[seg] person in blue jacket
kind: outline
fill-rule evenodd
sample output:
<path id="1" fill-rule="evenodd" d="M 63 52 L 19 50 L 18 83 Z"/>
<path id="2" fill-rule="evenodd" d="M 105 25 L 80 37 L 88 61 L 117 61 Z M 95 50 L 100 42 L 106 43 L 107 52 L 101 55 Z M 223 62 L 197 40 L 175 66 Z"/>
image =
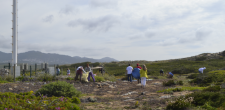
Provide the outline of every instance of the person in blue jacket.
<path id="1" fill-rule="evenodd" d="M 168 78 L 173 78 L 174 75 L 170 72 L 168 70 L 167 77 Z"/>

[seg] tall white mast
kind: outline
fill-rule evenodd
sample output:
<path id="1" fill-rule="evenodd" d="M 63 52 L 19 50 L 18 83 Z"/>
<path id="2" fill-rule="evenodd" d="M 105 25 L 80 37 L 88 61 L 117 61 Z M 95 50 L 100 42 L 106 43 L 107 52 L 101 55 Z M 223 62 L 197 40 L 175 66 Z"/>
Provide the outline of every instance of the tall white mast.
<path id="1" fill-rule="evenodd" d="M 17 0 L 13 0 L 13 14 L 12 12 L 13 16 L 13 21 L 12 25 L 13 23 L 12 34 L 13 34 L 12 37 L 12 65 L 14 65 L 14 63 L 17 67 L 17 44 L 18 46 L 17 37 L 18 37 L 17 34 L 17 29 L 18 31 L 17 26 L 17 13 L 18 15 L 17 10 L 18 5 L 17 4 Z"/>

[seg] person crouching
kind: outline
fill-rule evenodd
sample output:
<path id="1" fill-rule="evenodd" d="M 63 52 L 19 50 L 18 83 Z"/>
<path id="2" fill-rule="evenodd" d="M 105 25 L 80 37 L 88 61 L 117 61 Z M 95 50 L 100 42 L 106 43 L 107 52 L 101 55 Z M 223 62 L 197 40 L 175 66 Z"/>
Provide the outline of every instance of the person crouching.
<path id="1" fill-rule="evenodd" d="M 83 73 L 81 72 L 85 72 L 86 73 L 83 68 L 84 67 L 80 66 L 77 68 L 75 79 L 75 82 L 78 78 L 79 75 L 80 77 L 80 83 L 82 79 L 82 75 Z"/>
<path id="2" fill-rule="evenodd" d="M 143 65 L 143 69 L 140 70 L 140 74 L 141 82 L 142 87 L 145 88 L 146 82 L 146 78 L 148 78 L 147 73 L 147 69 L 145 65 Z"/>

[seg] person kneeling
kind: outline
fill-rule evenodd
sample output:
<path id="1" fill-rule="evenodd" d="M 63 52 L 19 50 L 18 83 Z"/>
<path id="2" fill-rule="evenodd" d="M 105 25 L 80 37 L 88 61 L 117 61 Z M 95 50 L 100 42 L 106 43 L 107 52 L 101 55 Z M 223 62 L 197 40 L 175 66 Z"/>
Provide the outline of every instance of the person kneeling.
<path id="1" fill-rule="evenodd" d="M 173 74 L 170 72 L 167 73 L 167 78 L 173 78 Z"/>

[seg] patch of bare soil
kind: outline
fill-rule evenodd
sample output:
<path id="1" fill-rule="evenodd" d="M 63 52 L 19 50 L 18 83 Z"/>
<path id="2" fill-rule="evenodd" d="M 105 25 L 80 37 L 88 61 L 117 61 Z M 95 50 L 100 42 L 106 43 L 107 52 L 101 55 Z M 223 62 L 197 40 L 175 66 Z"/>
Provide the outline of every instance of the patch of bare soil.
<path id="1" fill-rule="evenodd" d="M 169 88 L 170 87 L 164 87 L 162 84 L 163 80 L 164 81 L 168 79 L 154 79 L 156 80 L 147 81 L 146 83 L 146 87 L 141 89 L 141 85 L 136 82 L 132 82 L 132 83 L 125 81 L 109 82 L 111 81 L 101 82 L 95 82 L 81 83 L 78 81 L 69 81 L 67 80 L 68 83 L 73 84 L 76 89 L 80 91 L 84 94 L 87 94 L 81 98 L 81 107 L 82 109 L 93 110 L 105 110 L 107 109 L 112 110 L 135 109 L 137 110 L 150 108 L 158 110 L 163 109 L 166 107 L 167 101 L 173 98 L 190 93 L 186 91 L 182 92 L 178 92 L 173 95 L 172 96 L 168 94 L 158 93 L 156 91 Z M 29 82 L 20 82 L 12 83 L 0 84 L 0 92 L 11 92 L 16 93 L 32 91 L 36 91 L 44 85 L 44 82 L 38 82 L 33 81 Z M 89 99 L 90 97 L 94 99 L 95 99 L 92 103 Z M 136 103 L 138 102 L 137 106 L 135 108 L 135 103 Z M 49 83 L 51 82 L 46 82 Z"/>

